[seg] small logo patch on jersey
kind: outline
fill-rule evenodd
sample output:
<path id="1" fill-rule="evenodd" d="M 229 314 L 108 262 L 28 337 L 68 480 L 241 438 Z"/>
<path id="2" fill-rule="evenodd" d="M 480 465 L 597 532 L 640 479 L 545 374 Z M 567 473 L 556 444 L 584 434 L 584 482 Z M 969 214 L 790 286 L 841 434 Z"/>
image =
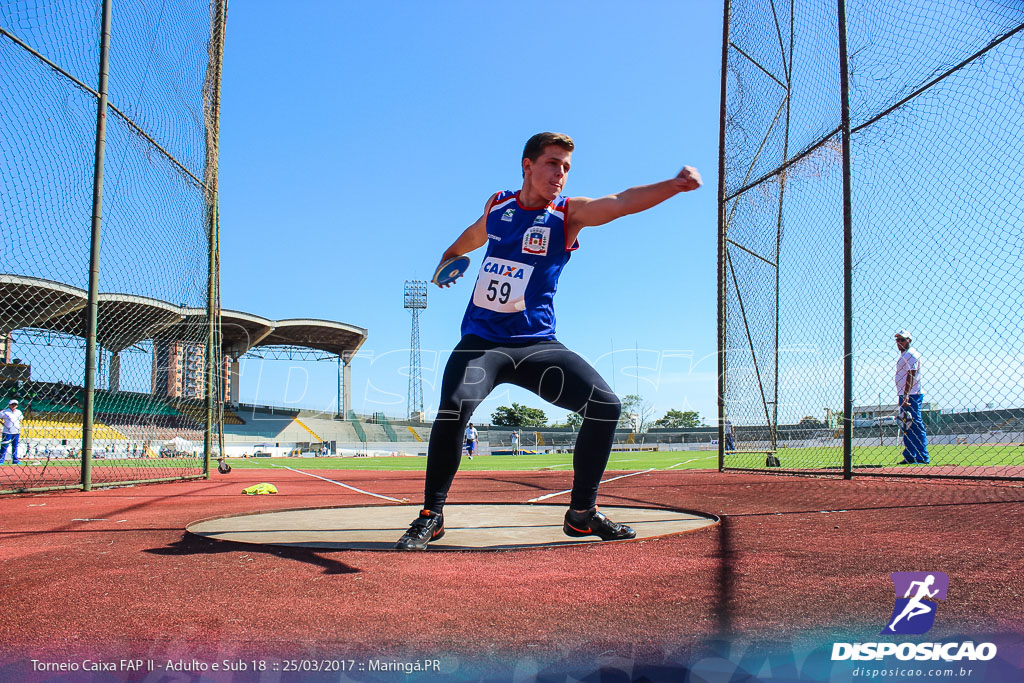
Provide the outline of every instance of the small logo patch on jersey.
<path id="1" fill-rule="evenodd" d="M 487 236 L 489 239 L 500 242 L 502 237 L 489 233 L 488 232 Z"/>
<path id="2" fill-rule="evenodd" d="M 551 228 L 544 226 L 536 226 L 536 225 L 526 230 L 523 240 L 522 252 L 534 255 L 545 255 L 547 254 Z"/>
<path id="3" fill-rule="evenodd" d="M 545 211 L 537 216 L 536 216 L 533 224 L 536 225 L 545 223 L 549 212 Z"/>
<path id="4" fill-rule="evenodd" d="M 514 207 L 512 208 L 508 208 L 504 213 L 501 220 L 505 222 L 512 222 L 515 209 Z"/>

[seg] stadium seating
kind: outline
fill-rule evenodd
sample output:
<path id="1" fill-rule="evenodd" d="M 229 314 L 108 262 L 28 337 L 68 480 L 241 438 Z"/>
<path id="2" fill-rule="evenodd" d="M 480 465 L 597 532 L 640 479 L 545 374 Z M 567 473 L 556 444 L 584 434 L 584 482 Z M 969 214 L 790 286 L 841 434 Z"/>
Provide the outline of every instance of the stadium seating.
<path id="1" fill-rule="evenodd" d="M 26 416 L 22 425 L 22 439 L 27 440 L 43 439 L 80 442 L 82 438 L 82 426 L 80 420 L 71 420 L 42 417 L 32 417 Z M 94 422 L 93 429 L 94 438 L 100 440 L 124 440 L 128 437 L 120 431 L 100 422 Z"/>
<path id="2" fill-rule="evenodd" d="M 179 416 L 179 412 L 165 400 L 151 395 L 129 392 L 117 392 L 97 391 L 95 395 L 94 409 L 95 413 L 103 413 L 125 415 L 154 416 Z"/>
<path id="3" fill-rule="evenodd" d="M 272 412 L 266 410 L 250 407 L 246 407 L 238 411 L 243 421 L 243 424 L 224 424 L 225 437 L 232 436 L 253 439 L 264 439 L 278 441 L 284 441 L 283 433 L 293 425 L 295 419 L 293 414 L 282 414 L 276 411 Z M 309 441 L 309 435 L 296 425 L 293 431 L 297 432 L 295 441 Z"/>
<path id="4" fill-rule="evenodd" d="M 324 441 L 342 443 L 357 443 L 363 441 L 356 430 L 352 423 L 327 417 L 320 417 L 302 416 L 302 421 L 306 424 Z"/>
<path id="5" fill-rule="evenodd" d="M 347 417 L 356 431 L 362 443 L 367 442 L 367 435 L 363 427 L 358 420 L 354 412 L 350 410 Z"/>
<path id="6" fill-rule="evenodd" d="M 312 441 L 323 443 L 324 439 L 317 434 L 310 426 L 303 422 L 300 418 L 296 417 L 294 420 L 294 423 L 307 432 L 310 437 L 312 437 Z"/>
<path id="7" fill-rule="evenodd" d="M 188 416 L 200 424 L 205 424 L 207 412 L 205 402 L 190 400 L 178 400 L 171 403 L 179 412 Z M 225 405 L 222 413 L 224 425 L 234 425 L 245 424 L 241 417 Z"/>

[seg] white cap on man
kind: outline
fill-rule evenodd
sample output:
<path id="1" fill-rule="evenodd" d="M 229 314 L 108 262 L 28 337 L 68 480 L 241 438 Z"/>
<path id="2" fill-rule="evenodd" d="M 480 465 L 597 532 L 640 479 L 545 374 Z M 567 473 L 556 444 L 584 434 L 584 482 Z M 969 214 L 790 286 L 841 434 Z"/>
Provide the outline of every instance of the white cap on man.
<path id="1" fill-rule="evenodd" d="M 898 339 L 912 340 L 912 335 L 910 331 L 906 329 L 903 329 L 895 333 L 894 338 Z"/>
<path id="2" fill-rule="evenodd" d="M 18 405 L 18 401 L 15 399 L 11 399 L 9 402 L 9 406 L 16 406 Z"/>

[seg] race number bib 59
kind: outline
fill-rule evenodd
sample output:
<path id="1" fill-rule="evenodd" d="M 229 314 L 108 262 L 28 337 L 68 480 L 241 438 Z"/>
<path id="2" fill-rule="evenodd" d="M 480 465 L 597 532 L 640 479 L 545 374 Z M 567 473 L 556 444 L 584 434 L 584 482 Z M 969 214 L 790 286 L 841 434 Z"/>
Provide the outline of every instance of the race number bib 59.
<path id="1" fill-rule="evenodd" d="M 528 283 L 533 271 L 533 266 L 507 260 L 490 257 L 483 262 L 476 284 L 473 296 L 474 305 L 500 313 L 511 313 L 525 310 L 525 294 Z"/>

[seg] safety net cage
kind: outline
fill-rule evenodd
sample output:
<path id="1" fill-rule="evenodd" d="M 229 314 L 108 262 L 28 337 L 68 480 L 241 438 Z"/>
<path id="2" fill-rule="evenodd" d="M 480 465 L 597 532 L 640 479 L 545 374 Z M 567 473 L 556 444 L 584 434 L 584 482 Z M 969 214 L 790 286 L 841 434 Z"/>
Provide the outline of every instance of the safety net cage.
<path id="1" fill-rule="evenodd" d="M 20 416 L 9 411 L 5 420 L 0 492 L 91 486 L 203 476 L 215 451 L 223 360 L 217 343 L 218 277 L 216 220 L 218 105 L 224 18 L 223 2 L 100 0 L 0 0 L 0 371 L 0 408 L 16 400 Z"/>
<path id="2" fill-rule="evenodd" d="M 1020 479 L 1024 473 L 1024 212 L 1021 161 L 1024 151 L 1024 6 L 1016 0 L 728 0 L 725 5 L 719 203 L 719 313 L 721 457 L 722 468 L 828 474 Z M 896 334 L 911 338 L 909 348 L 898 347 Z M 907 393 L 906 371 L 916 371 Z"/>

